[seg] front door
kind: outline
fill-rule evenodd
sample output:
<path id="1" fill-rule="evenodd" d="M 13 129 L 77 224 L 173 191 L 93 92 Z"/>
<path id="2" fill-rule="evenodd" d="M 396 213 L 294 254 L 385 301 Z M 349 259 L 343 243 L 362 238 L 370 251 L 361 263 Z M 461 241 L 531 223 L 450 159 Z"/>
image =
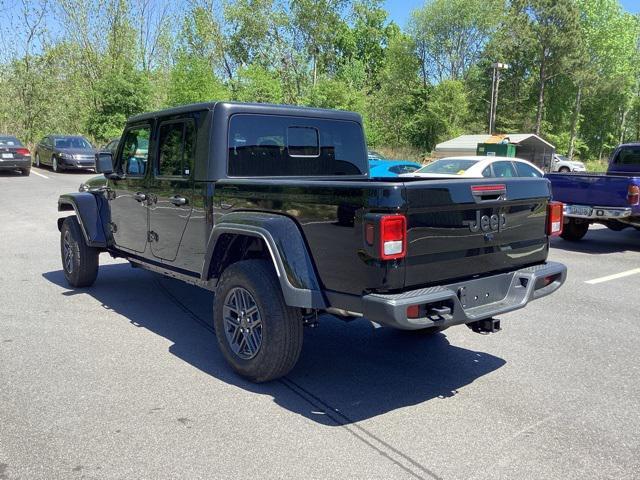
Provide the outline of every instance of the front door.
<path id="1" fill-rule="evenodd" d="M 172 262 L 176 259 L 181 241 L 192 211 L 193 189 L 193 175 L 195 151 L 196 131 L 195 122 L 191 119 L 187 118 L 160 123 L 159 129 L 157 154 L 154 169 L 154 177 L 149 190 L 149 234 L 151 250 L 155 257 Z"/>
<path id="2" fill-rule="evenodd" d="M 129 127 L 124 133 L 124 139 L 114 163 L 116 172 L 120 173 L 122 178 L 117 180 L 109 180 L 109 201 L 111 217 L 111 229 L 116 246 L 123 250 L 142 254 L 146 250 L 148 235 L 148 211 L 147 176 L 151 127 L 150 123 L 145 123 Z"/>

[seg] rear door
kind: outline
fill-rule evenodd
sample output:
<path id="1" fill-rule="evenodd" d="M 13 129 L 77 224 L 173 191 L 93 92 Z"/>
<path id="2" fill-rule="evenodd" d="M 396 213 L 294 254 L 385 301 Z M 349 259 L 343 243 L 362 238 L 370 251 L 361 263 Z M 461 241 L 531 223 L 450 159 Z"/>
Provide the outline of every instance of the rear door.
<path id="1" fill-rule="evenodd" d="M 147 245 L 148 224 L 147 195 L 148 183 L 147 179 L 149 150 L 152 128 L 150 123 L 146 122 L 127 127 L 124 133 L 124 140 L 119 148 L 115 163 L 115 168 L 122 178 L 117 180 L 109 180 L 109 201 L 111 217 L 111 228 L 115 244 L 120 249 L 136 253 L 144 253 Z"/>
<path id="2" fill-rule="evenodd" d="M 510 270 L 545 261 L 548 249 L 548 240 L 546 236 L 546 207 L 549 195 L 549 184 L 545 179 L 503 177 L 488 179 L 433 180 L 406 182 L 408 241 L 405 282 L 407 287 L 441 283 L 478 274 Z M 505 162 L 512 168 L 511 162 Z"/>
<path id="3" fill-rule="evenodd" d="M 157 153 L 154 163 L 154 176 L 149 191 L 149 234 L 151 250 L 154 257 L 171 262 L 175 260 L 186 227 L 192 211 L 193 197 L 193 179 L 196 143 L 196 125 L 192 118 L 182 118 L 160 123 L 159 128 Z"/>

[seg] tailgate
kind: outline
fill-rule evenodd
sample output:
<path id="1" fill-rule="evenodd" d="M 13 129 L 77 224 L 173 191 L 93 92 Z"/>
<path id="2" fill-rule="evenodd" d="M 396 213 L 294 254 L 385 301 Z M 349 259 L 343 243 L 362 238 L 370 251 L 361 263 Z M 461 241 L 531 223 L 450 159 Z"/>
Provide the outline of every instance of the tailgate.
<path id="1" fill-rule="evenodd" d="M 551 182 L 553 199 L 568 204 L 578 205 L 601 206 L 620 207 L 627 206 L 627 198 L 629 181 L 628 177 L 609 175 L 601 175 L 588 174 L 584 175 L 568 174 L 549 174 L 548 177 Z"/>
<path id="2" fill-rule="evenodd" d="M 523 266 L 542 262 L 546 259 L 548 251 L 548 240 L 546 234 L 546 207 L 550 193 L 549 182 L 544 179 L 528 178 L 512 179 L 469 179 L 416 181 L 405 183 L 407 204 L 408 242 L 406 262 L 405 287 L 426 286 L 482 274 L 513 270 Z"/>

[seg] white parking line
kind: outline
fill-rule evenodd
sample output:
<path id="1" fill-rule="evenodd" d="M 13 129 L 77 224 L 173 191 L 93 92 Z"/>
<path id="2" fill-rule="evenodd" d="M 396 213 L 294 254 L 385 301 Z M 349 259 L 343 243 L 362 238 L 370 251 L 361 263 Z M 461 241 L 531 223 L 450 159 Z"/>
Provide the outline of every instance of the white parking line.
<path id="1" fill-rule="evenodd" d="M 640 268 L 634 269 L 611 275 L 590 280 L 589 280 L 584 283 L 591 284 L 597 284 L 633 275 L 640 274 Z"/>
<path id="2" fill-rule="evenodd" d="M 31 172 L 32 173 L 40 177 L 48 179 L 49 177 L 40 173 L 39 173 L 36 171 L 32 169 Z"/>

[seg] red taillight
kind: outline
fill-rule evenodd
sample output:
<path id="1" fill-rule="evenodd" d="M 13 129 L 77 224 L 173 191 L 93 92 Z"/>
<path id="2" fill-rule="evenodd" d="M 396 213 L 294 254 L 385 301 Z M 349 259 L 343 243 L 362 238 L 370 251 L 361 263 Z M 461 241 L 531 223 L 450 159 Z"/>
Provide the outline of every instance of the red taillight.
<path id="1" fill-rule="evenodd" d="M 552 201 L 548 203 L 547 212 L 547 235 L 552 236 L 556 236 L 561 234 L 563 230 L 563 203 L 559 202 Z"/>
<path id="2" fill-rule="evenodd" d="M 18 148 L 16 151 L 16 153 L 24 156 L 30 156 L 30 151 L 26 148 Z"/>
<path id="3" fill-rule="evenodd" d="M 640 204 L 640 187 L 636 185 L 630 185 L 628 188 L 627 201 L 630 206 L 636 206 Z"/>
<path id="4" fill-rule="evenodd" d="M 402 215 L 387 215 L 380 218 L 380 257 L 384 260 L 388 260 L 402 258 L 406 255 L 406 217 Z"/>
<path id="5" fill-rule="evenodd" d="M 418 305 L 411 305 L 407 307 L 407 317 L 409 318 L 416 319 L 420 317 L 420 306 Z"/>

